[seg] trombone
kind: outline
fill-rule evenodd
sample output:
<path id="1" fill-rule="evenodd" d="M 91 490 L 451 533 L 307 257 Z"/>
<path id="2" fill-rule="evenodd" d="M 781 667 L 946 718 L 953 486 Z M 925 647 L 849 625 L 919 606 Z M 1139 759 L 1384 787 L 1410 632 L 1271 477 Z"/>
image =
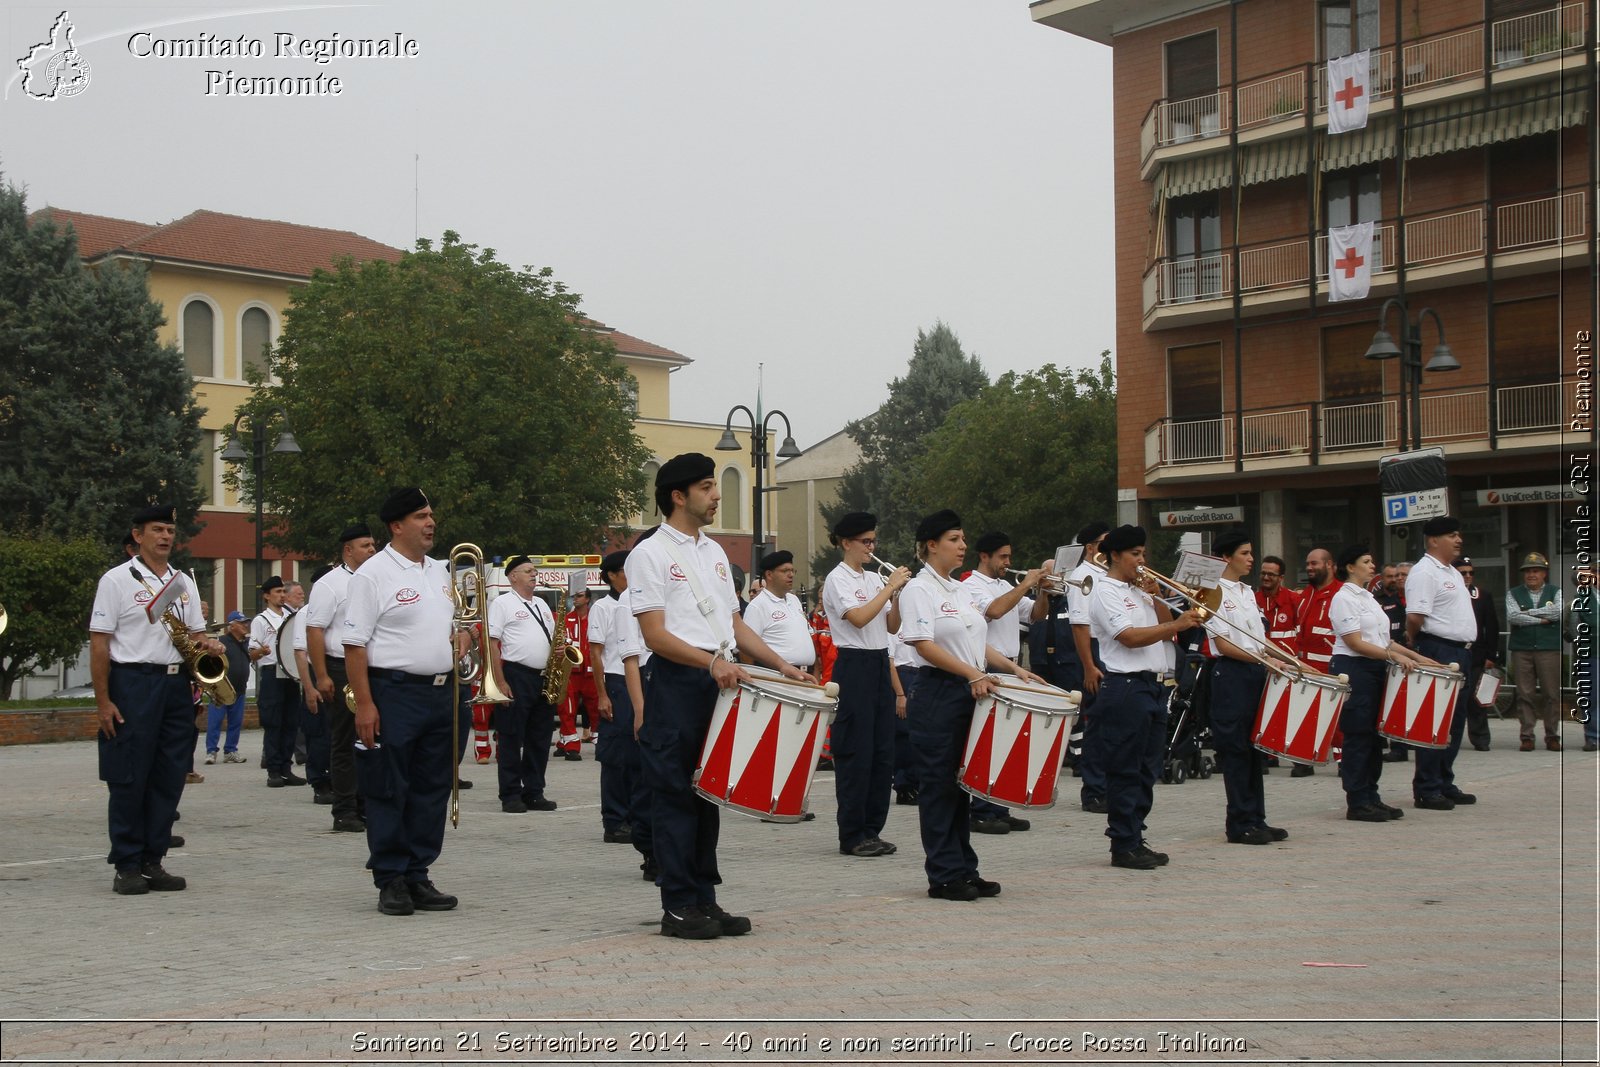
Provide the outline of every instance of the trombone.
<path id="1" fill-rule="evenodd" d="M 455 666 L 452 672 L 452 772 L 450 817 L 452 827 L 459 827 L 460 698 L 462 687 L 481 679 L 479 703 L 506 703 L 511 701 L 495 684 L 493 666 L 494 646 L 487 634 L 487 584 L 482 550 L 475 544 L 459 543 L 450 550 L 448 564 L 451 574 L 450 593 L 454 608 L 450 653 Z M 457 657 L 453 634 L 461 630 L 469 630 L 474 644 L 465 654 Z"/>
<path id="2" fill-rule="evenodd" d="M 1302 680 L 1308 671 L 1307 667 L 1264 634 L 1259 638 L 1220 613 L 1221 591 L 1216 588 L 1198 590 L 1177 581 L 1142 564 L 1136 572 L 1137 577 L 1150 579 L 1189 601 L 1200 614 L 1203 623 L 1215 618 L 1253 642 L 1259 641 L 1265 650 L 1290 665 L 1285 667 L 1266 656 L 1237 641 L 1232 642 L 1237 648 L 1280 676 Z"/>

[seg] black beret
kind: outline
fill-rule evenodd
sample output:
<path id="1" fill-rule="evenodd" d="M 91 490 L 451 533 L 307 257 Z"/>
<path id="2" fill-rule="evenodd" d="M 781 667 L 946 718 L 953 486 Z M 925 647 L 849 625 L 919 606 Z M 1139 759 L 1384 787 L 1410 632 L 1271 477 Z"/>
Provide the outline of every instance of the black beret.
<path id="1" fill-rule="evenodd" d="M 854 538 L 876 529 L 877 525 L 877 517 L 871 513 L 865 512 L 852 512 L 841 517 L 834 525 L 832 533 L 835 538 L 842 539 Z"/>
<path id="2" fill-rule="evenodd" d="M 1215 536 L 1212 545 L 1212 550 L 1215 555 L 1223 557 L 1230 556 L 1244 544 L 1251 543 L 1252 539 L 1247 530 L 1242 527 L 1232 527 Z"/>
<path id="3" fill-rule="evenodd" d="M 768 572 L 793 562 L 793 552 L 786 550 L 778 550 L 764 556 L 760 562 L 760 570 L 763 576 Z"/>
<path id="4" fill-rule="evenodd" d="M 962 524 L 959 515 L 951 509 L 944 509 L 923 518 L 918 524 L 915 533 L 915 541 L 919 544 L 938 539 L 951 530 L 960 528 Z"/>
<path id="5" fill-rule="evenodd" d="M 1006 533 L 998 531 L 983 534 L 975 544 L 976 551 L 981 555 L 991 555 L 1012 543 L 1010 537 Z"/>
<path id="6" fill-rule="evenodd" d="M 502 566 L 504 573 L 508 575 L 517 567 L 524 564 L 532 564 L 531 558 L 525 554 L 512 554 L 504 559 Z"/>
<path id="7" fill-rule="evenodd" d="M 613 574 L 623 571 L 628 554 L 628 550 L 620 550 L 608 554 L 603 558 L 600 569 L 602 574 Z"/>
<path id="8" fill-rule="evenodd" d="M 1142 526 L 1124 525 L 1108 532 L 1100 548 L 1107 553 L 1118 552 L 1145 545 L 1147 538 L 1146 532 Z"/>
<path id="9" fill-rule="evenodd" d="M 157 504 L 146 506 L 135 511 L 132 518 L 132 525 L 137 526 L 152 522 L 166 523 L 176 525 L 177 520 L 175 507 L 171 505 Z"/>
<path id="10" fill-rule="evenodd" d="M 1461 528 L 1460 519 L 1450 516 L 1440 516 L 1428 520 L 1423 527 L 1423 534 L 1427 537 L 1439 536 L 1459 532 Z"/>
<path id="11" fill-rule="evenodd" d="M 263 593 L 283 587 L 285 583 L 281 576 L 275 575 L 271 575 L 261 585 L 261 590 Z"/>
<path id="12" fill-rule="evenodd" d="M 1370 548 L 1366 544 L 1356 543 L 1345 547 L 1339 554 L 1336 560 L 1337 567 L 1347 568 L 1355 563 L 1364 556 L 1370 554 Z"/>
<path id="13" fill-rule="evenodd" d="M 431 506 L 422 489 L 415 487 L 394 490 L 384 502 L 379 511 L 379 517 L 385 524 L 397 521 L 417 511 Z"/>
<path id="14" fill-rule="evenodd" d="M 341 534 L 339 540 L 341 544 L 360 539 L 372 537 L 371 531 L 366 524 L 364 522 L 351 524 Z"/>
<path id="15" fill-rule="evenodd" d="M 658 489 L 681 489 L 713 476 L 715 472 L 715 462 L 708 456 L 698 453 L 684 453 L 673 457 L 661 466 L 657 472 L 655 484 Z"/>
<path id="16" fill-rule="evenodd" d="M 1077 534 L 1076 543 L 1087 546 L 1106 534 L 1110 529 L 1109 525 L 1103 521 L 1095 520 L 1084 526 Z"/>

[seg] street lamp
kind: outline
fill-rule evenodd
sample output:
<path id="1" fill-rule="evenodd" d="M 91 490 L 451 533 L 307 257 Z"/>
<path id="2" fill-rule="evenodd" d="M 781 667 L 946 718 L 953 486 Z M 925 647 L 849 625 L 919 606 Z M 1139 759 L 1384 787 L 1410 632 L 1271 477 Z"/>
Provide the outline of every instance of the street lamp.
<path id="1" fill-rule="evenodd" d="M 1364 358 L 1381 361 L 1401 357 L 1401 409 L 1406 412 L 1408 386 L 1410 395 L 1408 420 L 1412 451 L 1422 448 L 1421 413 L 1421 399 L 1423 372 L 1447 372 L 1459 370 L 1461 366 L 1446 343 L 1442 321 L 1433 308 L 1422 308 L 1414 321 L 1404 300 L 1396 297 L 1387 299 L 1380 310 L 1379 326 Z M 1428 317 L 1433 319 L 1438 335 L 1438 342 L 1425 367 L 1422 361 L 1422 320 Z M 1386 328 L 1387 315 L 1392 305 L 1399 309 L 1405 348 L 1403 352 Z M 1401 433 L 1401 444 L 1403 449 L 1407 434 Z"/>
<path id="2" fill-rule="evenodd" d="M 287 411 L 280 406 L 259 421 L 248 414 L 241 414 L 236 418 L 229 443 L 220 454 L 223 461 L 234 463 L 251 462 L 252 484 L 255 512 L 255 545 L 256 609 L 260 611 L 262 594 L 260 590 L 263 555 L 263 508 L 262 489 L 267 451 L 266 441 L 268 428 L 275 418 L 282 420 L 283 429 L 271 451 L 278 454 L 298 454 L 302 451 L 289 428 Z M 252 440 L 252 448 L 248 451 L 240 445 L 240 437 L 247 426 Z"/>
<path id="3" fill-rule="evenodd" d="M 759 577 L 760 561 L 764 553 L 763 512 L 763 484 L 768 456 L 766 444 L 768 425 L 774 416 L 783 419 L 786 434 L 776 453 L 779 458 L 791 458 L 802 455 L 792 436 L 792 429 L 786 414 L 778 410 L 769 412 L 763 417 L 741 404 L 730 409 L 725 421 L 725 430 L 715 449 L 719 451 L 739 451 L 740 447 L 732 431 L 732 419 L 736 413 L 742 411 L 750 419 L 752 436 L 751 455 L 755 481 L 754 485 L 752 565 L 750 571 L 752 577 Z"/>

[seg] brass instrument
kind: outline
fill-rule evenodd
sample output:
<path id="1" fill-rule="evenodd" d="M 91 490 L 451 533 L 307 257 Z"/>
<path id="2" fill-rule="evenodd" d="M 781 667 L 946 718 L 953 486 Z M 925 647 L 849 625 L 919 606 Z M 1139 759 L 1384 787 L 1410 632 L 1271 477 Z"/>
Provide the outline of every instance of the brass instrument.
<path id="1" fill-rule="evenodd" d="M 1304 664 L 1267 636 L 1256 637 L 1217 611 L 1221 605 L 1221 590 L 1217 588 L 1198 590 L 1179 582 L 1145 565 L 1140 565 L 1136 573 L 1137 578 L 1151 580 L 1189 601 L 1199 613 L 1203 622 L 1215 618 L 1252 641 L 1259 641 L 1265 650 L 1283 662 L 1286 666 L 1241 644 L 1234 643 L 1237 648 L 1269 669 L 1285 677 L 1301 679 L 1308 673 L 1319 675 L 1323 673 Z"/>
<path id="2" fill-rule="evenodd" d="M 1070 575 L 1052 573 L 1042 577 L 1039 586 L 1048 596 L 1064 596 L 1068 586 L 1075 588 L 1083 595 L 1089 595 L 1094 583 L 1092 575 L 1086 575 L 1080 580 L 1073 580 Z M 1006 572 L 1024 579 L 1029 572 L 1007 567 Z"/>
<path id="3" fill-rule="evenodd" d="M 481 676 L 486 675 L 492 680 L 493 647 L 487 636 L 486 586 L 483 551 L 475 544 L 459 543 L 450 550 L 447 564 L 450 571 L 450 594 L 454 608 L 451 631 L 450 656 L 455 665 L 452 671 L 452 721 L 451 794 L 450 817 L 452 827 L 459 827 L 460 698 L 463 685 L 469 686 Z M 473 631 L 473 640 L 480 643 L 468 654 L 457 656 L 454 633 L 463 629 Z M 507 702 L 502 693 L 500 702 Z M 496 702 L 485 697 L 484 702 Z"/>
<path id="4" fill-rule="evenodd" d="M 869 553 L 869 559 L 876 565 L 878 574 L 887 581 L 898 568 L 882 560 L 874 554 Z"/>
<path id="5" fill-rule="evenodd" d="M 227 678 L 227 658 L 207 651 L 197 644 L 174 607 L 168 607 L 161 617 L 161 622 L 167 629 L 172 642 L 179 652 L 186 667 L 210 703 L 221 706 L 231 705 L 237 697 L 237 692 Z"/>
<path id="6" fill-rule="evenodd" d="M 564 702 L 572 670 L 582 663 L 581 652 L 568 641 L 565 619 L 569 593 L 569 589 L 564 587 L 559 592 L 553 615 L 554 624 L 548 662 L 544 673 L 543 699 L 554 708 Z"/>

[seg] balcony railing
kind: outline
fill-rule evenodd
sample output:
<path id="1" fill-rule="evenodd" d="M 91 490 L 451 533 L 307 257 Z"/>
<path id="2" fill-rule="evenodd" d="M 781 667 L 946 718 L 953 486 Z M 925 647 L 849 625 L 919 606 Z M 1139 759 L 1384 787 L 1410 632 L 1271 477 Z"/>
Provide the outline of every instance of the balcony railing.
<path id="1" fill-rule="evenodd" d="M 1393 94 L 1394 84 L 1394 54 L 1392 49 L 1373 50 L 1369 56 L 1369 102 L 1387 98 Z M 1314 96 L 1316 112 L 1321 113 L 1327 111 L 1327 64 L 1320 64 L 1314 70 L 1315 87 Z"/>
<path id="2" fill-rule="evenodd" d="M 1213 93 L 1180 101 L 1158 103 L 1154 109 L 1154 147 L 1165 147 L 1220 135 L 1228 131 L 1230 93 L 1226 89 Z"/>
<path id="3" fill-rule="evenodd" d="M 1385 224 L 1374 227 L 1372 250 L 1372 276 L 1393 272 L 1395 268 L 1395 228 L 1393 224 Z M 1317 236 L 1316 272 L 1319 280 L 1327 277 L 1328 271 L 1327 248 L 1327 238 L 1324 233 Z"/>
<path id="4" fill-rule="evenodd" d="M 1486 438 L 1488 433 L 1488 389 L 1455 391 L 1441 394 L 1424 394 L 1421 400 L 1421 422 L 1423 439 L 1430 441 L 1444 441 L 1463 438 Z"/>
<path id="5" fill-rule="evenodd" d="M 1268 457 L 1306 453 L 1311 445 L 1310 412 L 1302 407 L 1270 412 L 1245 414 L 1241 421 L 1243 437 L 1243 453 L 1245 457 Z"/>
<path id="6" fill-rule="evenodd" d="M 1230 461 L 1233 457 L 1233 417 L 1226 416 L 1212 419 L 1175 421 L 1168 419 L 1160 420 L 1146 432 L 1147 469 L 1168 464 Z"/>
<path id="7" fill-rule="evenodd" d="M 1167 306 L 1219 298 L 1231 294 L 1231 258 L 1229 252 L 1202 256 L 1181 257 L 1160 261 L 1147 276 L 1146 292 L 1160 305 Z M 1153 277 L 1154 285 L 1149 284 Z"/>
<path id="8" fill-rule="evenodd" d="M 1495 392 L 1497 430 L 1502 434 L 1545 433 L 1561 431 L 1578 408 L 1580 381 L 1569 378 L 1565 383 L 1548 383 L 1500 387 Z"/>
<path id="9" fill-rule="evenodd" d="M 1586 237 L 1587 212 L 1585 191 L 1580 190 L 1556 196 L 1500 206 L 1496 213 L 1498 244 L 1502 250 L 1508 250 L 1547 245 Z"/>
<path id="10" fill-rule="evenodd" d="M 1393 444 L 1398 436 L 1397 403 L 1394 399 L 1374 402 L 1330 405 L 1325 403 L 1319 407 L 1320 446 L 1323 450 L 1330 451 L 1383 447 Z"/>
<path id="11" fill-rule="evenodd" d="M 1482 255 L 1485 247 L 1484 219 L 1485 213 L 1481 206 L 1407 222 L 1405 226 L 1407 265 L 1420 265 Z"/>
<path id="12" fill-rule="evenodd" d="M 1303 116 L 1306 108 L 1306 74 L 1301 68 L 1241 86 L 1238 90 L 1235 103 L 1237 128 L 1244 130 L 1268 123 Z"/>
<path id="13" fill-rule="evenodd" d="M 1479 26 L 1460 32 L 1447 34 L 1408 45 L 1403 49 L 1404 85 L 1407 90 L 1421 89 L 1480 74 L 1483 66 L 1483 28 Z"/>
<path id="14" fill-rule="evenodd" d="M 1496 66 L 1501 69 L 1526 63 L 1538 62 L 1583 45 L 1585 26 L 1585 4 L 1578 2 L 1520 16 L 1499 20 L 1492 25 L 1491 45 Z"/>

